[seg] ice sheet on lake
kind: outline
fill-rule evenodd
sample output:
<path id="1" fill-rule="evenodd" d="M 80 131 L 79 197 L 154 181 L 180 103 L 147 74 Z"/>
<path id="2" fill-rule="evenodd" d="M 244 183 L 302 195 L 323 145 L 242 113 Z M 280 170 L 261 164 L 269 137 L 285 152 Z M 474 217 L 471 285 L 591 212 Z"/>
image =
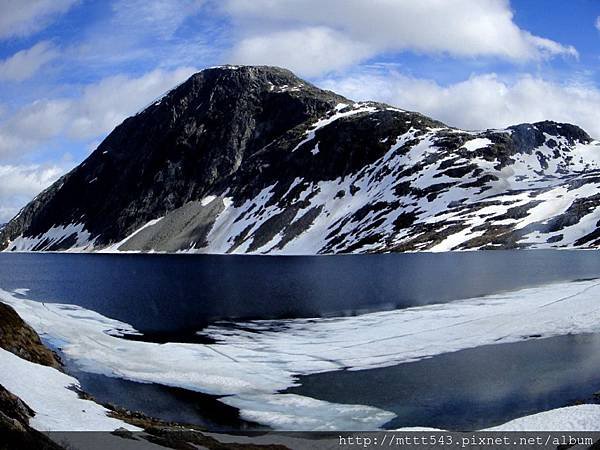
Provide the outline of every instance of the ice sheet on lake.
<path id="1" fill-rule="evenodd" d="M 208 328 L 205 333 L 218 342 L 209 345 L 182 343 L 160 344 L 119 339 L 118 333 L 134 331 L 130 326 L 76 306 L 40 303 L 15 297 L 0 290 L 0 299 L 8 303 L 43 336 L 52 340 L 84 370 L 141 382 L 159 383 L 219 395 L 230 395 L 226 403 L 241 408 L 242 417 L 257 419 L 276 428 L 287 427 L 276 418 L 288 407 L 290 414 L 308 417 L 304 424 L 309 430 L 318 421 L 321 429 L 338 429 L 341 423 L 349 429 L 371 429 L 379 427 L 394 416 L 390 413 L 365 406 L 331 404 L 311 399 L 285 396 L 277 393 L 297 383 L 297 376 L 340 369 L 357 370 L 389 366 L 483 345 L 514 342 L 539 337 L 547 337 L 572 333 L 600 332 L 600 280 L 560 283 L 483 297 L 352 317 L 274 321 L 256 321 L 240 324 L 224 324 Z"/>
<path id="2" fill-rule="evenodd" d="M 373 425 L 377 423 L 382 425 L 394 418 L 394 413 L 363 405 L 337 404 L 294 394 L 260 394 L 249 396 L 237 396 L 225 397 L 221 401 L 240 410 L 242 417 L 246 420 L 269 425 L 275 429 L 288 430 L 308 430 L 321 431 L 344 430 L 366 430 L 373 429 Z"/>
<path id="3" fill-rule="evenodd" d="M 277 364 L 292 372 L 301 374 L 340 369 L 357 370 L 388 366 L 413 361 L 440 354 L 484 345 L 515 342 L 532 338 L 600 331 L 600 279 L 587 281 L 560 283 L 499 294 L 451 302 L 369 314 L 352 317 L 324 319 L 300 319 L 281 321 L 255 321 L 243 324 L 241 329 L 222 326 L 208 328 L 206 333 L 218 342 L 230 357 L 244 358 L 248 348 L 257 349 L 267 361 L 270 355 L 277 355 Z"/>
<path id="4" fill-rule="evenodd" d="M 394 414 L 372 407 L 360 405 L 339 405 L 298 396 L 279 396 L 271 394 L 294 384 L 293 373 L 271 368 L 262 361 L 252 362 L 252 350 L 247 360 L 236 360 L 228 356 L 223 346 L 171 343 L 161 345 L 147 342 L 130 341 L 119 338 L 122 334 L 137 332 L 130 325 L 110 319 L 92 311 L 72 305 L 42 303 L 14 297 L 10 293 L 0 290 L 0 300 L 12 305 L 23 318 L 51 343 L 61 348 L 65 355 L 73 359 L 81 370 L 141 382 L 156 383 L 219 395 L 238 395 L 236 399 L 227 399 L 230 403 L 241 402 L 249 408 L 241 411 L 243 418 L 260 417 L 265 424 L 282 425 L 281 411 L 288 405 L 293 407 L 288 416 L 297 418 L 298 426 L 326 430 L 336 429 L 338 423 L 347 423 L 349 428 L 358 430 L 378 428 L 393 418 Z"/>
<path id="5" fill-rule="evenodd" d="M 16 288 L 18 289 L 14 289 L 12 292 L 17 295 L 26 296 L 30 289 L 26 288 Z"/>

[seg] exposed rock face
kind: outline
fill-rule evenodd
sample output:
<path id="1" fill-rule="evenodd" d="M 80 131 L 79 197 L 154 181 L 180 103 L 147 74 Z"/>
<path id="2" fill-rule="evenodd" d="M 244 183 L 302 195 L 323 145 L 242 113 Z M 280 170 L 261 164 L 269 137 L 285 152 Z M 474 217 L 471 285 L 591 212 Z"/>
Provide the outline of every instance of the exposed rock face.
<path id="1" fill-rule="evenodd" d="M 20 318 L 18 314 L 9 306 L 0 302 L 0 347 L 26 360 L 31 362 L 56 368 L 60 368 L 60 362 L 54 353 L 45 346 L 44 346 L 36 332 Z"/>
<path id="2" fill-rule="evenodd" d="M 216 183 L 238 170 L 244 160 L 259 152 L 274 140 L 295 127 L 321 116 L 335 106 L 343 98 L 314 88 L 283 69 L 245 68 L 239 70 L 227 69 L 206 70 L 193 76 L 186 82 L 138 115 L 128 119 L 115 129 L 86 161 L 43 193 L 6 227 L 5 235 L 10 239 L 26 228 L 28 236 L 45 232 L 54 225 L 83 222 L 92 236 L 101 235 L 97 243 L 106 244 L 124 237 L 141 225 L 209 192 Z M 288 85 L 290 90 L 279 92 L 279 87 Z M 64 248 L 75 242 L 66 242 L 57 247 Z"/>
<path id="3" fill-rule="evenodd" d="M 87 160 L 33 200 L 0 233 L 0 246 L 9 250 L 59 250 L 188 251 L 222 253 L 334 253 L 576 246 L 595 247 L 600 244 L 599 220 L 600 148 L 580 127 L 548 121 L 480 132 L 462 131 L 416 113 L 373 102 L 357 103 L 306 83 L 284 69 L 268 67 L 221 67 L 202 71 L 135 116 L 119 125 Z"/>
<path id="4" fill-rule="evenodd" d="M 35 414 L 27 405 L 0 385 L 0 450 L 58 450 L 63 448 L 53 442 L 41 433 L 33 429 L 29 425 L 29 419 Z"/>

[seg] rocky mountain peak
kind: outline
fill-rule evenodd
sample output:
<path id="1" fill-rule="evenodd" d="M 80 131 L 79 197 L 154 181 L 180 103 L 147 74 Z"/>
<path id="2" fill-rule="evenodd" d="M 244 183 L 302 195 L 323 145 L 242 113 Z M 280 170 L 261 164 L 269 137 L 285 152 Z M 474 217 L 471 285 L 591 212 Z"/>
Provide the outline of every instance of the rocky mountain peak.
<path id="1" fill-rule="evenodd" d="M 582 129 L 575 125 L 550 121 L 543 121 L 530 124 L 521 124 L 509 127 L 513 134 L 513 138 L 519 147 L 520 151 L 529 152 L 545 143 L 547 139 L 550 139 L 549 146 L 556 145 L 558 139 L 563 138 L 570 144 L 580 143 L 587 144 L 592 142 L 592 138 Z"/>
<path id="2" fill-rule="evenodd" d="M 311 85 L 298 77 L 292 72 L 286 69 L 274 66 L 248 66 L 225 65 L 207 68 L 191 76 L 188 81 L 193 81 L 201 83 L 207 83 L 212 88 L 219 84 L 232 86 L 243 87 L 244 90 L 261 90 L 272 91 L 276 89 L 295 88 L 303 88 Z"/>
<path id="3" fill-rule="evenodd" d="M 36 207 L 24 210 L 7 229 L 5 236 L 14 237 L 15 230 L 26 226 L 33 233 L 42 233 L 49 228 L 65 221 L 95 223 L 109 240 L 118 239 L 125 227 L 129 232 L 155 215 L 160 215 L 208 192 L 213 184 L 238 170 L 243 161 L 298 125 L 317 119 L 342 101 L 351 102 L 340 96 L 317 88 L 284 69 L 264 66 L 224 66 L 202 70 L 139 113 L 127 119 L 114 130 L 85 161 L 36 200 Z M 113 197 L 112 205 L 94 201 L 100 196 Z M 49 196 L 52 200 L 42 208 L 38 208 Z M 135 198 L 127 196 L 127 192 L 138 192 Z"/>
<path id="4" fill-rule="evenodd" d="M 117 127 L 87 160 L 33 200 L 0 233 L 0 246 L 13 250 L 63 250 L 191 251 L 221 253 L 330 253 L 375 251 L 434 250 L 572 245 L 600 246 L 600 235 L 586 226 L 579 231 L 565 230 L 596 210 L 595 178 L 600 166 L 599 145 L 577 126 L 547 121 L 513 126 L 503 130 L 463 131 L 417 113 L 374 102 L 354 102 L 329 91 L 321 90 L 284 69 L 264 66 L 223 66 L 202 70 Z"/>

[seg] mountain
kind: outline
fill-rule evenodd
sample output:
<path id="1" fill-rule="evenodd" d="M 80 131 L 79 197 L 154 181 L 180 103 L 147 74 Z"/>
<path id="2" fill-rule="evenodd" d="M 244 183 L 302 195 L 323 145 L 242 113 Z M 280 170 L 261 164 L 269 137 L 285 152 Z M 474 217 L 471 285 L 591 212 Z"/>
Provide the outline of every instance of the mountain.
<path id="1" fill-rule="evenodd" d="M 134 251 L 180 251 L 222 253 L 329 253 L 560 247 L 597 247 L 600 243 L 600 144 L 577 126 L 546 121 L 478 132 L 455 129 L 423 115 L 374 102 L 354 102 L 332 92 L 321 90 L 286 70 L 272 67 L 222 66 L 199 72 L 138 114 L 121 123 L 84 162 L 40 194 L 0 231 L 0 248 L 7 250 Z"/>

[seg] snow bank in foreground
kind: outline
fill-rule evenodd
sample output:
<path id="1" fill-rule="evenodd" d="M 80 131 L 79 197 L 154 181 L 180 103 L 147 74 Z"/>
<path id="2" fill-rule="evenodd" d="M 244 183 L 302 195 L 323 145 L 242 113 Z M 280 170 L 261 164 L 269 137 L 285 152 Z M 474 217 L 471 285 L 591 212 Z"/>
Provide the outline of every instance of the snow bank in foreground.
<path id="1" fill-rule="evenodd" d="M 499 426 L 491 428 L 487 431 L 573 431 L 598 431 L 600 428 L 600 405 L 590 404 L 573 406 L 560 408 L 516 419 Z"/>
<path id="2" fill-rule="evenodd" d="M 583 404 L 581 405 L 559 408 L 521 417 L 500 425 L 482 431 L 517 432 L 534 432 L 545 431 L 550 432 L 554 431 L 569 432 L 592 432 L 600 430 L 600 405 L 594 404 Z M 421 427 L 408 427 L 395 430 L 396 431 L 414 432 L 421 431 L 446 431 L 437 428 Z"/>
<path id="3" fill-rule="evenodd" d="M 600 280 L 554 284 L 500 294 L 440 304 L 333 319 L 302 319 L 279 321 L 255 321 L 235 326 L 212 326 L 205 332 L 218 343 L 209 345 L 178 343 L 161 344 L 123 340 L 117 337 L 120 332 L 133 330 L 130 326 L 73 305 L 45 304 L 14 297 L 8 292 L 0 291 L 0 299 L 11 305 L 40 334 L 60 345 L 64 353 L 75 361 L 82 370 L 143 382 L 159 383 L 219 395 L 230 395 L 224 402 L 241 409 L 242 417 L 286 429 L 297 423 L 296 429 L 375 429 L 394 417 L 392 413 L 366 406 L 333 404 L 302 397 L 276 393 L 296 384 L 297 375 L 344 369 L 357 370 L 395 365 L 453 351 L 485 345 L 521 341 L 537 336 L 547 337 L 572 333 L 600 332 Z"/>
<path id="4" fill-rule="evenodd" d="M 119 420 L 107 417 L 108 410 L 91 401 L 80 399 L 77 393 L 68 388 L 72 386 L 80 386 L 77 380 L 55 369 L 24 360 L 5 350 L 0 349 L 0 384 L 15 395 L 19 397 L 37 413 L 30 422 L 31 426 L 41 431 L 112 431 L 121 427 L 134 431 L 139 429 Z"/>

